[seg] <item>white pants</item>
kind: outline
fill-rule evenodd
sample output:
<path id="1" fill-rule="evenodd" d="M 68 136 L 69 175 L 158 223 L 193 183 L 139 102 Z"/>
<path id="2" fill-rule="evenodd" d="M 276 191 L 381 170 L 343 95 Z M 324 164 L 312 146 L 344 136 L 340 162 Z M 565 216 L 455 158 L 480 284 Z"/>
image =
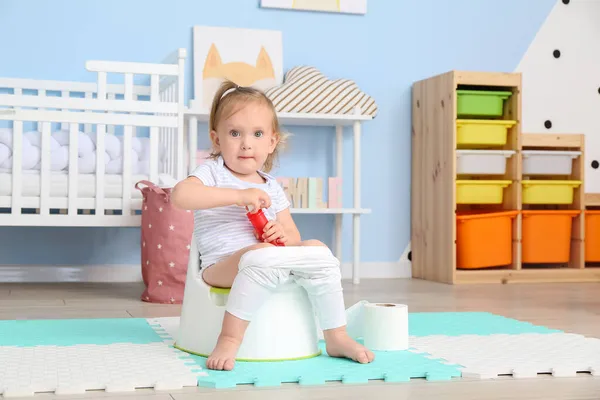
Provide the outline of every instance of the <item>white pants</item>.
<path id="1" fill-rule="evenodd" d="M 234 281 L 228 298 L 227 311 L 240 319 L 251 321 L 254 314 L 264 303 L 278 285 L 294 281 L 305 289 L 317 315 L 320 328 L 324 330 L 336 328 L 346 325 L 346 317 L 339 261 L 326 246 L 298 246 L 296 247 L 268 247 L 247 252 L 240 258 L 239 271 Z"/>

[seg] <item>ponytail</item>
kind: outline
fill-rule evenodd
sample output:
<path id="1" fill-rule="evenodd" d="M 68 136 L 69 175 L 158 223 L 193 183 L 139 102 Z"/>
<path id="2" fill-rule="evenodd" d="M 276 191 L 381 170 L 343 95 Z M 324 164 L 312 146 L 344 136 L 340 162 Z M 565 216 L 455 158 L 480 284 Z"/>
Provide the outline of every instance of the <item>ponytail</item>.
<path id="1" fill-rule="evenodd" d="M 218 114 L 219 109 L 221 104 L 221 101 L 224 96 L 226 92 L 231 91 L 237 88 L 239 86 L 231 81 L 227 80 L 222 83 L 216 92 L 213 98 L 210 115 L 209 124 L 209 131 L 216 130 L 217 122 L 218 122 L 217 117 L 220 113 Z"/>

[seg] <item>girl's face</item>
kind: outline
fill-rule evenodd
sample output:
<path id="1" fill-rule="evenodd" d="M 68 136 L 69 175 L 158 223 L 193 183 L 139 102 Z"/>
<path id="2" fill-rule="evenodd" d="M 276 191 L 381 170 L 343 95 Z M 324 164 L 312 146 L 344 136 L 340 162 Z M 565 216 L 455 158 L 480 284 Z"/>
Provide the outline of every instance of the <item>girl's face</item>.
<path id="1" fill-rule="evenodd" d="M 273 130 L 273 114 L 267 106 L 258 102 L 250 102 L 236 109 L 232 115 L 217 124 L 217 130 L 210 133 L 215 150 L 220 151 L 225 162 L 229 169 L 240 175 L 250 175 L 261 169 L 268 156 L 274 151 L 278 141 L 276 134 Z"/>

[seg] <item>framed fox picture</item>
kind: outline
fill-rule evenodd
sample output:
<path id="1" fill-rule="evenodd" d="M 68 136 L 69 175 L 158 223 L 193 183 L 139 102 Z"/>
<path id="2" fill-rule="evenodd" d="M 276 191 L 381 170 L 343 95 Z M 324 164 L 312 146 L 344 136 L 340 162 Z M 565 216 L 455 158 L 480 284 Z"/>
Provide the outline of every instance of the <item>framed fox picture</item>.
<path id="1" fill-rule="evenodd" d="M 252 86 L 265 91 L 270 88 L 282 84 L 283 80 L 283 60 L 282 37 L 281 31 L 219 27 L 194 26 L 193 31 L 193 51 L 194 95 L 193 108 L 210 109 L 214 95 L 222 82 L 228 79 L 241 86 Z"/>

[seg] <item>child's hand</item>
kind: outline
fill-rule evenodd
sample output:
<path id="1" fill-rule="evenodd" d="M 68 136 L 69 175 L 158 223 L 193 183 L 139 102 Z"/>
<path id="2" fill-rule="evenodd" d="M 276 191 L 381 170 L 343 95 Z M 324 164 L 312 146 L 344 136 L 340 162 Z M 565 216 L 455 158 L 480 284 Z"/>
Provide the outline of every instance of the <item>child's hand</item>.
<path id="1" fill-rule="evenodd" d="M 245 189 L 238 192 L 239 196 L 236 202 L 236 205 L 244 207 L 247 206 L 252 206 L 255 211 L 261 208 L 267 208 L 271 206 L 271 200 L 268 194 L 264 191 L 259 189 L 254 188 Z"/>
<path id="2" fill-rule="evenodd" d="M 283 226 L 279 221 L 275 220 L 271 220 L 266 224 L 264 228 L 264 232 L 259 240 L 263 240 L 265 242 L 274 243 L 286 244 L 288 240 L 286 236 L 285 237 L 285 232 Z"/>

